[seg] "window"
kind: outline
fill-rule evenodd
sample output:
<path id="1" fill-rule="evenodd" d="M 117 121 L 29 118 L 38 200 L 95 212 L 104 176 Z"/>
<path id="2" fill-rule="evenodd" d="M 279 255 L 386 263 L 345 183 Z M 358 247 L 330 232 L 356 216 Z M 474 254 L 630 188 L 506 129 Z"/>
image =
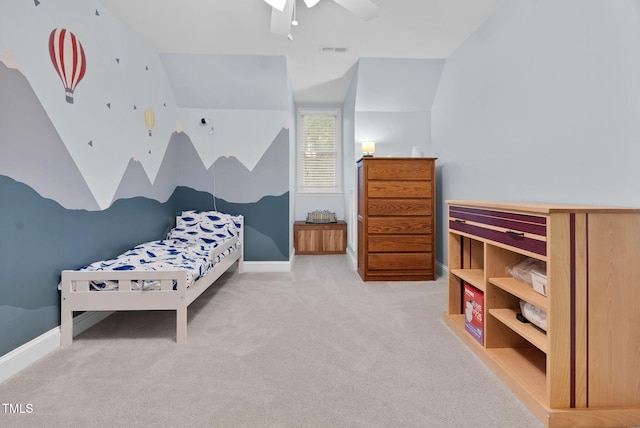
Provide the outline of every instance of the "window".
<path id="1" fill-rule="evenodd" d="M 301 109 L 298 113 L 298 136 L 297 140 L 298 158 L 298 192 L 316 193 L 341 192 L 341 179 L 340 158 L 341 150 L 340 113 L 340 109 Z"/>

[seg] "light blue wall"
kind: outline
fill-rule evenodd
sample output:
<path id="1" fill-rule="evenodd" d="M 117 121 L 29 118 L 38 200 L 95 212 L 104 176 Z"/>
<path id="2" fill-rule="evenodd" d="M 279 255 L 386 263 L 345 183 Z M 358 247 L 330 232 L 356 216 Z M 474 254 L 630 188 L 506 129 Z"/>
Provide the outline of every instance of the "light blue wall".
<path id="1" fill-rule="evenodd" d="M 176 54 L 162 53 L 160 57 L 169 80 L 174 90 L 178 105 L 185 108 L 231 110 L 271 110 L 288 111 L 290 107 L 290 91 L 286 59 L 284 55 L 220 55 Z"/>
<path id="2" fill-rule="evenodd" d="M 361 141 L 376 141 L 375 157 L 410 157 L 415 146 L 423 156 L 432 156 L 431 139 L 431 106 L 437 89 L 444 63 L 444 59 L 414 59 L 362 58 L 359 62 L 344 102 L 343 123 L 344 149 L 344 180 L 345 192 L 344 203 L 345 217 L 349 225 L 348 236 L 350 251 L 357 252 L 357 223 L 355 199 L 357 197 L 356 160 L 362 157 Z"/>
<path id="3" fill-rule="evenodd" d="M 362 155 L 360 141 L 376 141 L 376 157 L 392 156 L 397 157 L 410 157 L 414 146 L 425 156 L 431 156 L 431 105 L 434 98 L 444 63 L 444 59 L 398 59 L 364 58 L 359 61 L 356 97 L 355 102 L 354 133 L 356 157 Z"/>
<path id="4" fill-rule="evenodd" d="M 353 259 L 356 260 L 357 250 L 357 178 L 356 161 L 361 155 L 361 151 L 358 151 L 358 157 L 356 157 L 355 128 L 355 107 L 358 84 L 358 72 L 356 67 L 351 83 L 345 97 L 343 105 L 343 161 L 344 165 L 343 178 L 345 193 L 344 197 L 345 217 L 347 224 L 348 251 L 353 255 Z"/>
<path id="5" fill-rule="evenodd" d="M 295 156 L 296 150 L 296 135 L 297 131 L 295 103 L 289 72 L 287 67 L 287 77 L 289 97 L 289 104 L 291 107 L 289 113 L 289 189 L 296 189 L 296 160 Z M 296 192 L 290 192 L 289 205 L 289 219 L 291 231 L 293 227 L 292 224 L 295 220 Z M 292 232 L 289 238 L 289 254 L 292 255 L 294 251 L 294 237 Z"/>
<path id="6" fill-rule="evenodd" d="M 631 206 L 640 206 L 640 195 L 637 184 L 640 180 L 640 69 L 640 2 L 633 0 L 514 0 L 509 2 L 447 59 L 432 110 L 432 146 L 441 168 L 441 199 L 469 199 L 601 204 Z M 446 207 L 441 203 L 438 259 L 446 263 Z"/>

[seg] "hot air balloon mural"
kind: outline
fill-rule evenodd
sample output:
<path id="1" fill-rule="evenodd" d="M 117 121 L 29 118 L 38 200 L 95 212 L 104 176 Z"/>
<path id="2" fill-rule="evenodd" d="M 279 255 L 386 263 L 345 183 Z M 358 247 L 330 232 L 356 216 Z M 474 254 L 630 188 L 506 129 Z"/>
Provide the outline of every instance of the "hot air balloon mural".
<path id="1" fill-rule="evenodd" d="M 74 91 L 77 85 L 85 75 L 86 69 L 86 57 L 82 46 L 80 42 L 74 34 L 66 29 L 55 29 L 51 32 L 49 40 L 49 50 L 51 59 L 56 70 L 61 79 L 65 89 L 66 101 L 70 103 L 74 103 Z"/>
<path id="2" fill-rule="evenodd" d="M 151 108 L 147 108 L 144 113 L 144 120 L 147 127 L 149 136 L 153 135 L 152 134 L 152 130 L 154 126 L 154 123 L 155 119 L 153 110 Z"/>

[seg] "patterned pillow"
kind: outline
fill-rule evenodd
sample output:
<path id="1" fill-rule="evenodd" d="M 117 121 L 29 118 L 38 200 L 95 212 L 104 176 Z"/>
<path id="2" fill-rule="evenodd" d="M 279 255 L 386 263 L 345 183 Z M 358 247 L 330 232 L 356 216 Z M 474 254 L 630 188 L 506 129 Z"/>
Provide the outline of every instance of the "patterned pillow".
<path id="1" fill-rule="evenodd" d="M 215 224 L 227 224 L 232 229 L 240 229 L 240 226 L 243 219 L 242 215 L 235 216 L 228 214 L 215 211 L 193 211 L 183 211 L 180 219 L 188 223 L 202 222 L 203 221 L 207 223 L 211 222 Z"/>
<path id="2" fill-rule="evenodd" d="M 228 223 L 232 222 L 232 216 L 228 214 L 222 213 L 215 211 L 199 211 L 191 210 L 189 211 L 183 211 L 181 217 L 184 221 L 188 222 L 192 222 L 209 221 L 217 223 Z"/>
<path id="3" fill-rule="evenodd" d="M 168 233 L 168 239 L 175 239 L 184 242 L 195 242 L 209 244 L 221 242 L 231 237 L 237 236 L 239 233 L 240 217 L 234 217 L 230 215 L 213 211 L 184 211 L 182 215 L 177 221 L 177 226 Z"/>

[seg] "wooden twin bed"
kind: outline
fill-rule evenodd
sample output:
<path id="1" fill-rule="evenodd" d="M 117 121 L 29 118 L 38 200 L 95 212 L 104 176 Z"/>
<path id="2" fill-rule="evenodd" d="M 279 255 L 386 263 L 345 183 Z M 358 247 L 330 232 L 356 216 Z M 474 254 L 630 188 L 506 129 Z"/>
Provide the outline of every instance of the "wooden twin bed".
<path id="1" fill-rule="evenodd" d="M 73 338 L 73 315 L 75 311 L 115 311 L 138 310 L 176 310 L 176 343 L 185 343 L 187 339 L 187 307 L 236 262 L 239 273 L 243 272 L 244 250 L 244 222 L 242 216 L 236 216 L 234 223 L 236 229 L 235 236 L 225 237 L 221 242 L 217 242 L 215 248 L 198 243 L 200 249 L 210 252 L 212 266 L 195 280 L 189 281 L 191 277 L 186 269 L 167 269 L 163 267 L 157 270 L 81 270 L 62 270 L 60 287 L 61 295 L 61 346 L 71 345 Z M 99 290 L 93 284 L 103 284 L 107 282 L 111 285 L 108 290 Z M 155 284 L 154 289 L 146 289 L 139 284 L 151 283 Z M 178 217 L 177 228 L 185 218 Z M 198 222 L 199 228 L 209 231 Z M 174 252 L 179 257 L 185 257 Z"/>

